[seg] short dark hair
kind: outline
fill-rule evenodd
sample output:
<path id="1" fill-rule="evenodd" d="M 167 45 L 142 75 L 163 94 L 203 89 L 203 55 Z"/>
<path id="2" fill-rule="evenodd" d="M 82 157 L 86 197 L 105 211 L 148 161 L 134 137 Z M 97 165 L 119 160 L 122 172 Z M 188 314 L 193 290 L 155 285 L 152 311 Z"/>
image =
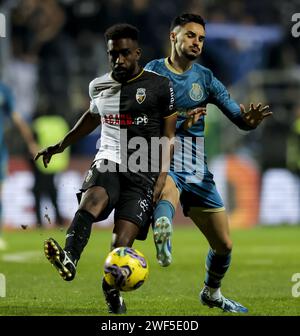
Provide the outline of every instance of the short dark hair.
<path id="1" fill-rule="evenodd" d="M 107 43 L 109 39 L 110 40 L 115 40 L 125 38 L 129 38 L 135 41 L 138 41 L 139 37 L 139 30 L 135 27 L 132 25 L 124 23 L 121 23 L 113 25 L 106 30 L 104 35 Z"/>
<path id="2" fill-rule="evenodd" d="M 204 30 L 205 28 L 205 22 L 203 18 L 199 15 L 195 14 L 186 13 L 184 14 L 183 14 L 174 18 L 171 24 L 170 28 L 171 32 L 176 26 L 181 26 L 181 27 L 190 22 L 194 22 L 199 24 L 203 26 Z"/>

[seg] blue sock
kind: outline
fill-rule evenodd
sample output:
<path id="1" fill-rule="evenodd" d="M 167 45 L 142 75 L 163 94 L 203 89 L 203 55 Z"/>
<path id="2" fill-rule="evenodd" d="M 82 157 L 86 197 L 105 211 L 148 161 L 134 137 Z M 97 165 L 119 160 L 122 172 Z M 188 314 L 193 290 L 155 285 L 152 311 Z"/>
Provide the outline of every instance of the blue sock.
<path id="1" fill-rule="evenodd" d="M 163 200 L 159 201 L 154 211 L 154 223 L 161 217 L 165 216 L 166 217 L 169 219 L 170 223 L 172 223 L 175 212 L 174 206 L 168 201 L 166 200 Z"/>
<path id="2" fill-rule="evenodd" d="M 205 279 L 204 283 L 209 287 L 214 288 L 219 288 L 221 285 L 221 281 L 223 278 L 230 265 L 231 257 L 231 253 L 230 253 L 226 255 L 218 255 L 211 249 L 210 249 L 207 256 L 206 261 L 206 272 Z"/>

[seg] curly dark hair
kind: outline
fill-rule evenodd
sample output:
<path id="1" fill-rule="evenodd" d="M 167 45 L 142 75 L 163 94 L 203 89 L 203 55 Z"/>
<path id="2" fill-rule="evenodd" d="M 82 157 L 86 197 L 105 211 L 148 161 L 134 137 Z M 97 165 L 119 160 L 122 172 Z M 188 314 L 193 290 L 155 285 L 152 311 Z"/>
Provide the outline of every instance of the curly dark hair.
<path id="1" fill-rule="evenodd" d="M 138 41 L 139 35 L 139 31 L 137 28 L 132 25 L 124 23 L 121 23 L 113 25 L 106 30 L 104 35 L 107 43 L 108 40 L 115 40 L 124 38 L 128 38 L 134 40 L 134 41 Z"/>

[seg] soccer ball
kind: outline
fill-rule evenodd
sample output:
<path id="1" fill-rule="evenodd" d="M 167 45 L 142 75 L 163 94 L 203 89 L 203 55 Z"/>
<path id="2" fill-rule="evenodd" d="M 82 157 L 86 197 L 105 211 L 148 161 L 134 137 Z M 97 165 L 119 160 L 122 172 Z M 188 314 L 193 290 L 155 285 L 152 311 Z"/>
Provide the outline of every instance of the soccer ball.
<path id="1" fill-rule="evenodd" d="M 104 277 L 107 283 L 113 287 L 119 290 L 124 291 L 131 291 L 136 289 L 140 287 L 148 277 L 149 269 L 148 264 L 143 254 L 137 250 L 132 248 L 126 247 L 118 247 L 109 253 L 105 261 L 104 268 Z"/>

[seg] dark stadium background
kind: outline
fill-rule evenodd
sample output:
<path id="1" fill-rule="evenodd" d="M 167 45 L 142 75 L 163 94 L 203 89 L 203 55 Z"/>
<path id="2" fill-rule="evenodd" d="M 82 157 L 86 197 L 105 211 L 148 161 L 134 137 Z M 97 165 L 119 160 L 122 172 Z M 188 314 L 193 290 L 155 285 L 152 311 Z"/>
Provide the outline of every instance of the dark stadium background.
<path id="1" fill-rule="evenodd" d="M 8 27 L 7 38 L 1 40 L 1 63 L 5 78 L 17 96 L 17 109 L 30 124 L 35 114 L 47 109 L 63 116 L 71 126 L 89 105 L 88 84 L 93 78 L 107 70 L 107 64 L 103 33 L 106 27 L 117 22 L 128 22 L 140 27 L 143 52 L 142 63 L 165 56 L 169 47 L 168 34 L 169 21 L 177 14 L 189 11 L 201 13 L 207 22 L 207 36 L 202 57 L 200 62 L 213 70 L 217 78 L 229 87 L 232 96 L 239 102 L 247 105 L 251 102 L 262 102 L 270 105 L 274 115 L 258 129 L 249 133 L 241 132 L 232 125 L 215 108 L 210 107 L 207 119 L 207 136 L 206 145 L 210 166 L 216 177 L 217 185 L 232 215 L 232 227 L 250 227 L 259 223 L 268 225 L 285 224 L 297 225 L 300 221 L 299 156 L 299 134 L 296 151 L 293 140 L 293 127 L 300 115 L 299 91 L 300 85 L 299 65 L 300 55 L 300 40 L 292 36 L 292 14 L 297 12 L 300 2 L 296 0 L 287 2 L 279 1 L 182 1 L 174 0 L 154 1 L 146 0 L 124 1 L 119 0 L 103 1 L 50 0 L 44 1 L 29 0 L 17 1 L 0 1 L 0 11 L 6 15 Z M 33 200 L 30 191 L 32 180 L 27 162 L 25 145 L 12 126 L 7 124 L 7 137 L 11 157 L 9 177 L 4 185 L 4 218 L 7 226 L 18 227 L 22 224 L 34 227 Z M 75 193 L 94 154 L 99 133 L 96 132 L 72 147 L 72 158 L 68 171 L 57 176 L 61 211 L 66 219 L 72 218 L 76 205 Z M 51 219 L 56 222 L 50 206 L 45 199 L 44 211 L 46 207 Z M 186 222 L 179 211 L 177 222 Z M 15 199 L 14 205 L 10 201 L 11 197 Z M 298 160 L 298 171 L 294 165 Z M 46 219 L 44 225 L 50 225 Z"/>

